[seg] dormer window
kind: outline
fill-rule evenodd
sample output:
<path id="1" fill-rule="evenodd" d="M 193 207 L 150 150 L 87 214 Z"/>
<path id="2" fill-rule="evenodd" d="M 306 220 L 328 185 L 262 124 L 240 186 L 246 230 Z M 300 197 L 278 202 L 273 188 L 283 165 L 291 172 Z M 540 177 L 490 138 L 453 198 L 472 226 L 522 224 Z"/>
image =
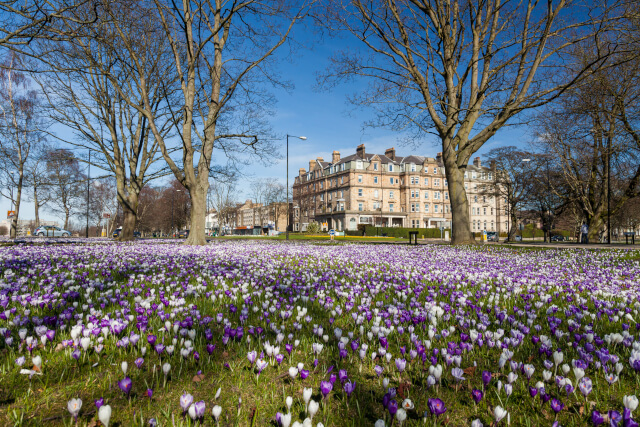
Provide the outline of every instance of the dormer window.
<path id="1" fill-rule="evenodd" d="M 361 160 L 357 160 L 356 163 L 356 169 L 363 169 L 363 161 Z"/>
<path id="2" fill-rule="evenodd" d="M 378 163 L 376 162 L 374 163 L 373 164 L 373 168 L 376 172 L 378 169 Z"/>
<path id="3" fill-rule="evenodd" d="M 388 165 L 388 170 L 389 172 L 393 172 L 393 165 L 391 164 Z"/>
<path id="4" fill-rule="evenodd" d="M 413 163 L 411 163 L 410 166 L 410 171 L 412 172 L 416 172 L 416 165 Z"/>

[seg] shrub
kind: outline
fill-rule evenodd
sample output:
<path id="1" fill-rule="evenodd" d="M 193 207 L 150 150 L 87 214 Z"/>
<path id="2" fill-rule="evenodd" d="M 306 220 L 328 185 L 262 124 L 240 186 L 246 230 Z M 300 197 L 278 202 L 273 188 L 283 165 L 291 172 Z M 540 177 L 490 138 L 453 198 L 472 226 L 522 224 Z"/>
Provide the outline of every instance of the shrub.
<path id="1" fill-rule="evenodd" d="M 321 227 L 319 223 L 315 222 L 312 222 L 308 224 L 306 231 L 307 234 L 317 234 L 321 232 Z"/>

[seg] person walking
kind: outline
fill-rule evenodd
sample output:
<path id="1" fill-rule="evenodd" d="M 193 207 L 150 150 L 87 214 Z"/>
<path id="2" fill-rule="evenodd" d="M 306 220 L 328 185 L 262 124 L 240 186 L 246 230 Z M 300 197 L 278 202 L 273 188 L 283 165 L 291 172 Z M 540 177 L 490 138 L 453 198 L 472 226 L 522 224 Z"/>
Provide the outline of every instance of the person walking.
<path id="1" fill-rule="evenodd" d="M 585 222 L 584 221 L 581 227 L 581 243 L 586 244 L 588 244 L 588 230 L 589 232 L 588 226 Z"/>

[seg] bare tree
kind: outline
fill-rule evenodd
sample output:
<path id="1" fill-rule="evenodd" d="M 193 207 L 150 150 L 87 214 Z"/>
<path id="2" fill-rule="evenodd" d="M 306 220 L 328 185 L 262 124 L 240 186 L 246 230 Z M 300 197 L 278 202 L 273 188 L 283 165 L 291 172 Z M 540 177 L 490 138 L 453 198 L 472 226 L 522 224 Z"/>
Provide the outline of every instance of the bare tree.
<path id="1" fill-rule="evenodd" d="M 35 220 L 35 228 L 39 227 L 40 223 L 40 211 L 50 200 L 50 192 L 45 188 L 49 184 L 47 166 L 47 156 L 52 148 L 44 144 L 37 147 L 33 154 L 31 161 L 27 164 L 25 180 L 27 185 L 31 188 L 31 192 L 28 196 L 28 200 L 34 204 Z"/>
<path id="2" fill-rule="evenodd" d="M 86 183 L 86 178 L 81 172 L 77 158 L 69 150 L 59 149 L 49 151 L 47 164 L 48 178 L 49 184 L 46 188 L 49 193 L 50 203 L 45 207 L 50 211 L 64 219 L 64 228 L 68 230 L 70 217 L 76 213 L 81 206 L 85 199 L 83 183 Z"/>
<path id="3" fill-rule="evenodd" d="M 236 204 L 237 188 L 235 179 L 217 179 L 212 181 L 208 190 L 210 207 L 216 211 L 221 233 L 224 228 L 230 228 L 232 219 L 234 215 Z"/>
<path id="4" fill-rule="evenodd" d="M 372 81 L 368 89 L 351 98 L 355 104 L 376 107 L 379 118 L 371 124 L 414 133 L 409 137 L 416 142 L 428 135 L 434 135 L 442 144 L 443 161 L 448 182 L 452 214 L 452 244 L 473 243 L 470 227 L 468 201 L 464 185 L 464 175 L 471 156 L 512 119 L 524 111 L 537 107 L 553 99 L 597 66 L 608 52 L 604 51 L 590 63 L 560 81 L 554 71 L 564 66 L 565 52 L 575 44 L 591 40 L 607 28 L 609 13 L 604 7 L 585 8 L 562 1 L 541 3 L 535 0 L 525 2 L 490 0 L 468 2 L 437 0 L 327 0 L 326 23 L 333 29 L 342 30 L 359 40 L 364 49 L 343 50 L 332 58 L 332 66 L 320 79 L 320 85 L 327 86 L 356 77 L 363 77 Z"/>
<path id="5" fill-rule="evenodd" d="M 581 84 L 568 91 L 559 99 L 547 107 L 537 120 L 537 140 L 542 150 L 551 154 L 557 161 L 562 173 L 555 182 L 557 195 L 562 196 L 566 204 L 575 203 L 589 227 L 589 238 L 594 241 L 607 227 L 607 218 L 615 216 L 628 200 L 640 195 L 640 74 L 640 58 L 636 55 L 621 54 L 615 56 L 616 63 L 606 70 L 594 73 Z M 591 51 L 579 50 L 575 53 L 584 63 L 595 55 Z"/>
<path id="6" fill-rule="evenodd" d="M 538 179 L 538 174 L 536 170 L 532 170 L 528 163 L 534 155 L 528 152 L 513 146 L 506 146 L 493 149 L 487 153 L 486 158 L 495 168 L 494 174 L 495 178 L 490 184 L 483 185 L 480 189 L 480 193 L 494 198 L 505 203 L 498 203 L 497 206 L 503 206 L 505 216 L 509 219 L 508 240 L 514 240 L 518 223 L 518 212 L 526 207 L 530 200 L 529 196 L 534 180 Z"/>
<path id="7" fill-rule="evenodd" d="M 95 11 L 85 20 L 78 20 L 70 16 L 70 12 L 79 7 L 95 8 L 100 2 L 93 0 L 28 0 L 24 1 L 2 0 L 0 4 L 0 45 L 15 50 L 24 50 L 34 39 L 45 38 L 52 40 L 67 40 L 75 35 L 71 32 L 61 31 L 58 23 L 62 21 L 73 21 L 77 24 L 84 25 L 92 24 L 95 20 L 97 15 Z"/>
<path id="8" fill-rule="evenodd" d="M 43 54 L 39 56 L 52 68 L 51 72 L 41 74 L 38 80 L 46 91 L 52 112 L 52 119 L 73 131 L 72 138 L 57 136 L 61 140 L 78 148 L 93 151 L 91 163 L 114 176 L 118 199 L 124 215 L 120 240 L 132 240 L 135 226 L 141 189 L 152 180 L 169 173 L 168 169 L 158 166 L 157 160 L 162 160 L 157 139 L 151 131 L 149 120 L 136 106 L 143 105 L 145 100 L 150 103 L 150 112 L 156 121 L 156 131 L 164 138 L 169 138 L 172 123 L 167 104 L 174 102 L 170 90 L 177 78 L 173 68 L 166 65 L 169 46 L 156 22 L 138 2 L 124 0 L 105 3 L 98 7 L 101 17 L 92 26 L 84 26 L 76 22 L 88 20 L 94 10 L 81 7 L 75 11 L 76 20 L 61 22 L 64 31 L 75 31 L 78 35 L 66 43 L 53 42 L 45 40 L 40 43 Z M 135 51 L 141 65 L 137 70 L 139 74 L 131 73 L 129 66 L 120 56 L 124 45 Z M 126 33 L 113 27 L 113 20 L 128 24 Z M 140 92 L 136 83 L 138 79 L 146 82 L 145 93 Z M 126 92 L 127 100 L 121 97 Z"/>
<path id="9" fill-rule="evenodd" d="M 43 109 L 40 104 L 38 93 L 34 90 L 30 89 L 28 77 L 23 73 L 15 71 L 20 62 L 18 56 L 14 53 L 9 53 L 5 60 L 0 66 L 0 168 L 3 172 L 0 181 L 4 184 L 1 190 L 3 195 L 12 201 L 15 213 L 12 219 L 10 236 L 15 239 L 24 185 L 29 162 L 38 145 L 42 144 L 44 123 L 41 119 Z"/>
<path id="10" fill-rule="evenodd" d="M 137 76 L 134 92 L 143 94 L 143 104 L 131 97 L 128 89 L 116 87 L 119 96 L 145 116 L 167 162 L 176 179 L 187 189 L 191 199 L 191 232 L 185 244 L 206 245 L 205 232 L 206 197 L 214 152 L 226 156 L 239 155 L 248 151 L 262 155 L 269 155 L 270 134 L 266 125 L 265 111 L 273 102 L 271 95 L 265 91 L 265 84 L 282 85 L 272 69 L 274 52 L 288 40 L 293 26 L 308 9 L 308 3 L 288 0 L 264 1 L 252 0 L 228 2 L 220 0 L 194 0 L 178 3 L 161 0 L 145 3 L 137 1 L 137 7 L 144 8 L 147 15 L 159 21 L 161 30 L 156 36 L 165 39 L 171 47 L 171 62 L 164 65 L 165 69 L 175 70 L 179 78 L 175 86 L 179 91 L 180 98 L 164 104 L 172 109 L 177 145 L 163 134 L 165 118 L 156 116 L 152 99 L 153 89 L 144 77 L 146 64 L 135 47 L 122 42 L 120 53 L 124 62 L 130 65 L 129 72 Z M 118 20 L 117 15 L 107 10 L 115 32 L 123 40 L 130 22 Z M 174 159 L 171 152 L 173 147 L 179 151 L 179 160 Z"/>

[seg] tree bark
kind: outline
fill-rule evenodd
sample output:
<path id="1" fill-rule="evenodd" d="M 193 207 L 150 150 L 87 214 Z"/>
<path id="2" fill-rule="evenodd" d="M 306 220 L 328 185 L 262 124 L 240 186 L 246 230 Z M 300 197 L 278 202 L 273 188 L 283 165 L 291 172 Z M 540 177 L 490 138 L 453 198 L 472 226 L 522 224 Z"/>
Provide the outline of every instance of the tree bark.
<path id="1" fill-rule="evenodd" d="M 457 166 L 455 151 L 447 152 L 446 149 L 443 153 L 443 159 L 445 167 L 445 172 L 448 182 L 449 195 L 451 206 L 452 217 L 451 230 L 452 236 L 451 241 L 451 245 L 476 244 L 471 232 L 470 227 L 470 220 L 468 198 L 464 186 L 464 169 L 466 169 L 466 163 L 462 169 Z"/>
<path id="2" fill-rule="evenodd" d="M 515 237 L 517 229 L 517 218 L 516 207 L 511 205 L 510 209 L 510 213 L 511 227 L 510 226 L 508 237 L 509 241 L 515 241 Z"/>
<path id="3" fill-rule="evenodd" d="M 139 194 L 132 192 L 126 196 L 118 193 L 118 200 L 123 210 L 123 223 L 121 232 L 118 239 L 120 241 L 130 241 L 134 240 L 134 232 L 137 221 L 137 216 L 139 201 Z"/>
<path id="4" fill-rule="evenodd" d="M 40 224 L 39 215 L 39 204 L 37 190 L 35 187 L 34 190 L 33 195 L 34 199 L 35 221 L 35 227 L 38 228 Z"/>
<path id="5" fill-rule="evenodd" d="M 206 245 L 207 243 L 205 234 L 206 208 L 206 197 L 208 186 L 208 180 L 203 180 L 198 177 L 199 185 L 196 185 L 195 188 L 188 188 L 190 196 L 191 207 L 190 216 L 190 228 L 189 235 L 185 242 L 185 245 Z"/>

